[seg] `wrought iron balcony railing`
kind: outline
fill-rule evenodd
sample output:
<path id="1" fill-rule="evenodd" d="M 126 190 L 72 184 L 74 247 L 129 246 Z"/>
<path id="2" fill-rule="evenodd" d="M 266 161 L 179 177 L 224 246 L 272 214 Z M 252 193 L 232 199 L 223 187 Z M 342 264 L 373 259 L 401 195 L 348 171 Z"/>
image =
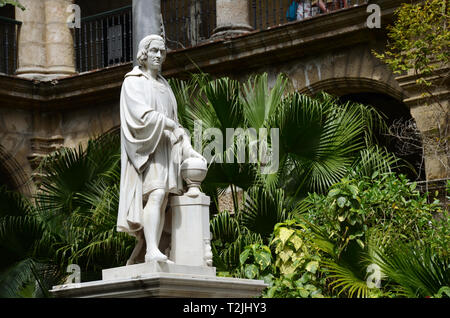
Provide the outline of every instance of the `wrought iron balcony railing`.
<path id="1" fill-rule="evenodd" d="M 197 45 L 203 41 L 209 39 L 216 26 L 216 0 L 161 0 L 161 8 L 163 15 L 167 45 L 169 49 L 176 49 L 192 47 Z"/>
<path id="2" fill-rule="evenodd" d="M 77 71 L 83 72 L 115 65 L 133 60 L 132 17 L 132 6 L 127 6 L 122 8 L 83 18 L 81 19 L 81 29 L 75 29 L 74 43 L 75 47 Z M 161 6 L 165 28 L 165 32 L 168 48 L 173 50 L 183 48 L 191 47 L 210 37 L 215 26 L 215 0 L 161 0 Z"/>
<path id="3" fill-rule="evenodd" d="M 84 72 L 132 61 L 134 57 L 132 33 L 132 6 L 127 6 L 122 8 L 83 18 L 80 29 L 75 29 L 75 47 L 77 71 Z M 173 50 L 192 47 L 210 38 L 216 26 L 216 0 L 161 0 L 161 7 L 164 21 L 167 44 L 169 50 Z M 249 0 L 250 22 L 255 29 L 259 30 L 290 22 L 287 17 L 287 11 L 293 0 Z M 298 3 L 301 9 L 295 20 L 305 19 L 320 14 L 358 5 L 366 4 L 368 0 L 309 0 Z"/>
<path id="4" fill-rule="evenodd" d="M 17 47 L 19 30 L 22 23 L 18 21 L 4 17 L 0 17 L 0 73 L 6 74 L 10 75 L 15 73 L 17 66 Z"/>
<path id="5" fill-rule="evenodd" d="M 318 15 L 354 6 L 362 5 L 368 3 L 368 0 L 311 0 L 301 1 L 297 4 L 300 7 L 299 14 L 295 16 L 294 20 L 289 20 L 287 14 L 288 9 L 294 0 L 250 0 L 250 22 L 254 29 L 258 29 L 260 30 L 290 22 L 306 19 Z M 321 2 L 319 6 L 319 1 Z"/>
<path id="6" fill-rule="evenodd" d="M 132 6 L 127 6 L 122 8 L 83 18 L 81 21 L 81 28 L 75 30 L 75 36 L 74 40 L 77 71 L 82 72 L 99 69 L 133 60 L 132 39 Z"/>

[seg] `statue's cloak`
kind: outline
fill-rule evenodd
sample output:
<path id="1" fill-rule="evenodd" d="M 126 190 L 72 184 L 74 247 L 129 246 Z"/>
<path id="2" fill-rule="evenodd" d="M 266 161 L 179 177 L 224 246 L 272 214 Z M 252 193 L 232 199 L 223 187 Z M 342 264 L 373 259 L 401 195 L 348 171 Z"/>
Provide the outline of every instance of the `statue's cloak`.
<path id="1" fill-rule="evenodd" d="M 172 146 L 165 130 L 167 117 L 178 123 L 177 114 L 177 105 L 175 97 L 168 83 L 162 76 L 158 77 L 160 83 L 162 82 L 166 89 L 164 99 L 160 99 L 161 93 L 157 84 L 137 66 L 126 75 L 122 87 L 120 101 L 121 135 L 121 171 L 119 209 L 117 223 L 117 232 L 127 232 L 134 236 L 143 226 L 143 196 L 150 186 L 147 185 L 148 176 L 153 174 L 151 182 L 156 182 L 157 186 L 152 188 L 164 188 L 166 192 L 179 193 L 182 188 L 182 181 L 179 171 L 181 156 L 179 143 Z M 158 176 L 165 176 L 166 185 L 159 186 Z"/>

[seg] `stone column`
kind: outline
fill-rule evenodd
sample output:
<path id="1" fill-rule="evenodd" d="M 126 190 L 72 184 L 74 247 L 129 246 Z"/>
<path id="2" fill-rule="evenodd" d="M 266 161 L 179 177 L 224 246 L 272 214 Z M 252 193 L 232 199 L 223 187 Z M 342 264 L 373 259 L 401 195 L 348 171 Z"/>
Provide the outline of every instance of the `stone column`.
<path id="1" fill-rule="evenodd" d="M 72 33 L 67 24 L 67 18 L 69 14 L 66 10 L 68 6 L 72 4 L 73 0 L 45 0 L 46 32 L 46 49 L 47 73 L 53 77 L 58 77 L 75 73 L 75 63 L 73 37 Z"/>
<path id="2" fill-rule="evenodd" d="M 253 29 L 250 25 L 250 20 L 249 7 L 248 0 L 216 0 L 216 18 L 217 24 L 216 28 L 213 33 L 212 38 L 238 35 L 252 31 Z"/>
<path id="3" fill-rule="evenodd" d="M 132 4 L 133 26 L 133 33 L 134 63 L 136 66 L 136 54 L 137 56 L 139 42 L 146 36 L 152 34 L 157 34 L 162 35 L 161 7 L 161 3 L 160 0 L 133 0 Z"/>
<path id="4" fill-rule="evenodd" d="M 18 64 L 17 75 L 27 78 L 39 80 L 51 80 L 58 77 L 69 75 L 75 73 L 75 64 L 73 43 L 73 39 L 71 31 L 66 24 L 69 13 L 66 12 L 68 5 L 73 4 L 72 0 L 24 0 L 20 2 L 25 6 L 26 10 L 16 9 L 16 19 L 22 22 L 19 38 L 18 49 Z"/>
<path id="5" fill-rule="evenodd" d="M 16 73 L 20 76 L 32 78 L 43 76 L 46 72 L 47 57 L 46 54 L 45 36 L 46 32 L 45 11 L 45 1 L 27 0 L 22 0 L 21 2 L 27 10 L 22 10 L 16 7 L 16 20 L 21 21 L 22 25 L 20 31 L 18 43 L 18 68 Z"/>

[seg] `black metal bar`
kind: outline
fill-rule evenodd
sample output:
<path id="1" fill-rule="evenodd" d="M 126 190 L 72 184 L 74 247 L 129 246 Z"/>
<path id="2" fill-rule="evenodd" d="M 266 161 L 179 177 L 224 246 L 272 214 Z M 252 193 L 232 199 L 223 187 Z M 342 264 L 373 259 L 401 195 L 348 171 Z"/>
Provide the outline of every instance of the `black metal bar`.
<path id="1" fill-rule="evenodd" d="M 130 11 L 128 15 L 128 37 L 129 43 L 128 41 L 129 49 L 129 56 L 128 61 L 133 61 L 133 51 L 132 34 L 132 12 Z"/>
<path id="2" fill-rule="evenodd" d="M 277 25 L 277 14 L 276 5 L 276 1 L 273 1 L 272 6 L 273 4 L 273 15 L 274 25 Z"/>
<path id="3" fill-rule="evenodd" d="M 262 15 L 263 17 L 262 4 L 262 0 L 259 0 L 260 15 L 259 16 L 260 19 L 259 24 L 260 25 L 259 28 L 262 29 L 263 27 L 263 22 Z"/>
<path id="4" fill-rule="evenodd" d="M 95 69 L 97 65 L 94 62 L 94 54 L 93 31 L 93 21 L 91 21 L 89 22 L 90 34 L 89 42 L 90 44 L 90 57 L 91 67 Z"/>
<path id="5" fill-rule="evenodd" d="M 101 27 L 101 66 L 102 68 L 106 66 L 108 64 L 106 63 L 105 62 L 105 36 L 104 31 L 105 33 L 104 26 L 105 21 L 103 20 L 100 21 Z"/>
<path id="6" fill-rule="evenodd" d="M 80 28 L 81 29 L 77 29 L 78 39 L 79 58 L 79 63 L 78 68 L 79 72 L 81 72 L 83 71 L 82 66 L 82 29 Z"/>
<path id="7" fill-rule="evenodd" d="M 8 74 L 9 74 L 9 57 L 8 50 L 9 52 L 8 32 L 8 28 L 9 26 L 7 25 L 4 30 L 5 31 L 4 36 L 5 34 L 4 48 L 5 46 L 5 73 Z"/>
<path id="8" fill-rule="evenodd" d="M 106 56 L 107 61 L 106 66 L 109 66 L 110 64 L 110 56 L 109 52 L 111 52 L 111 36 L 109 31 L 108 33 L 110 26 L 110 19 L 108 16 L 106 19 Z"/>
<path id="9" fill-rule="evenodd" d="M 84 31 L 84 40 L 85 58 L 85 71 L 89 70 L 88 59 L 88 53 L 87 36 L 87 24 L 85 24 Z"/>
<path id="10" fill-rule="evenodd" d="M 99 34 L 99 29 L 98 24 L 99 26 L 98 20 L 95 20 L 95 46 L 96 64 L 96 68 L 100 68 L 100 53 L 101 55 L 100 49 L 101 43 L 100 45 Z"/>
<path id="11" fill-rule="evenodd" d="M 14 33 L 13 36 L 13 70 L 15 71 L 17 68 L 17 49 L 18 37 L 21 24 L 19 24 L 13 26 Z"/>
<path id="12" fill-rule="evenodd" d="M 183 36 L 181 41 L 186 48 L 187 41 L 186 40 L 187 34 L 187 30 L 186 25 L 187 27 L 186 20 L 186 15 L 187 17 L 186 10 L 186 0 L 182 0 L 182 11 L 181 17 L 182 27 L 180 28 L 183 32 L 182 36 Z"/>
<path id="13" fill-rule="evenodd" d="M 175 4 L 175 30 L 179 30 L 178 23 L 178 0 L 174 0 Z M 176 41 L 178 47 L 179 37 L 179 32 L 176 32 Z"/>

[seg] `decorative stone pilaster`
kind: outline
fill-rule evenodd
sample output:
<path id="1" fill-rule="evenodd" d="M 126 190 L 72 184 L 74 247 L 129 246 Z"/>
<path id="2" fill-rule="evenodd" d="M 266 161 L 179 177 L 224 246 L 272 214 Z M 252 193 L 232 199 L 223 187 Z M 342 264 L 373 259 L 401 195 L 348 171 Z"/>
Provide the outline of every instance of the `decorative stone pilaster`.
<path id="1" fill-rule="evenodd" d="M 450 70 L 449 68 L 436 70 L 433 75 L 426 78 L 432 84 L 429 88 L 433 97 L 424 94 L 423 87 L 416 83 L 418 76 L 411 73 L 396 78 L 400 85 L 407 93 L 408 97 L 403 101 L 411 109 L 411 114 L 415 120 L 418 128 L 422 135 L 424 150 L 426 176 L 427 180 L 445 179 L 450 177 L 449 140 L 449 105 L 450 107 L 449 99 L 450 95 L 449 84 L 449 78 L 445 76 Z"/>
<path id="2" fill-rule="evenodd" d="M 216 16 L 217 26 L 213 33 L 212 38 L 219 37 L 233 36 L 249 32 L 254 29 L 250 26 L 250 20 L 248 0 L 216 0 Z"/>
<path id="3" fill-rule="evenodd" d="M 22 22 L 21 30 L 19 35 L 18 52 L 18 64 L 17 75 L 27 78 L 41 80 L 50 80 L 75 73 L 73 39 L 71 31 L 67 25 L 67 18 L 69 13 L 66 12 L 68 6 L 74 2 L 71 0 L 25 0 L 21 1 L 26 9 L 22 10 L 16 7 L 16 19 Z"/>
<path id="4" fill-rule="evenodd" d="M 41 184 L 42 174 L 38 169 L 44 157 L 62 147 L 64 143 L 64 138 L 58 135 L 46 138 L 38 137 L 34 137 L 30 139 L 31 147 L 31 154 L 27 157 L 29 161 L 31 167 L 33 171 L 32 176 L 33 181 L 37 187 Z"/>

